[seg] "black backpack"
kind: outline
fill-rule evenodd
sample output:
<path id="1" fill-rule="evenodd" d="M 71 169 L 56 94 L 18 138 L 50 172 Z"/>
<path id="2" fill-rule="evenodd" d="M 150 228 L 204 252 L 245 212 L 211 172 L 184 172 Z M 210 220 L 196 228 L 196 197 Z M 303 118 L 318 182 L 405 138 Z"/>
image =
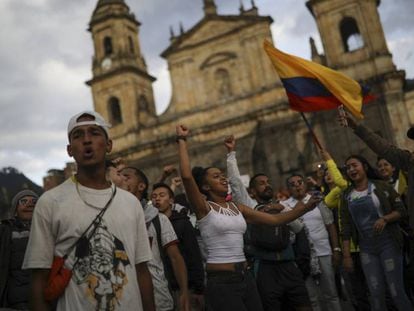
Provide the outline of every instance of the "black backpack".
<path id="1" fill-rule="evenodd" d="M 253 246 L 271 251 L 275 251 L 279 252 L 285 249 L 289 245 L 290 239 L 290 231 L 288 225 L 272 226 L 268 225 L 264 225 L 250 224 L 250 242 Z M 259 205 L 254 209 L 260 211 L 265 208 L 265 205 Z M 266 212 L 270 214 L 276 214 L 280 212 L 273 210 L 271 210 Z"/>
<path id="2" fill-rule="evenodd" d="M 169 262 L 169 258 L 167 255 L 165 250 L 162 245 L 161 234 L 162 234 L 161 225 L 159 217 L 159 215 L 155 216 L 151 221 L 154 226 L 156 232 L 157 238 L 157 242 L 160 255 L 164 268 L 164 270 L 165 276 L 168 282 L 168 286 L 170 291 L 170 293 L 172 293 L 172 289 L 171 285 L 173 281 L 174 276 L 171 265 Z"/>

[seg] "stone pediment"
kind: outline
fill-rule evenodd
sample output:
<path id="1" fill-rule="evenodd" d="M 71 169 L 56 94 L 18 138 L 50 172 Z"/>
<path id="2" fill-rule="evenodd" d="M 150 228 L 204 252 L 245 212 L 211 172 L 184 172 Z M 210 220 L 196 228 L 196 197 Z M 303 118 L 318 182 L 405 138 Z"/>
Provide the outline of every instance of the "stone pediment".
<path id="1" fill-rule="evenodd" d="M 172 44 L 160 55 L 163 57 L 168 57 L 168 55 L 181 50 L 194 47 L 201 44 L 214 40 L 226 35 L 230 34 L 249 26 L 265 21 L 271 23 L 272 21 L 271 17 L 267 16 L 205 16 L 202 20 L 189 30 L 183 34 L 173 39 Z"/>
<path id="2" fill-rule="evenodd" d="M 242 28 L 248 24 L 251 24 L 251 22 L 243 20 L 234 21 L 218 20 L 213 20 L 206 23 L 193 32 L 189 37 L 185 38 L 177 48 L 184 48 L 190 46 L 196 45 L 205 41 L 207 41 L 223 35 L 238 29 Z"/>

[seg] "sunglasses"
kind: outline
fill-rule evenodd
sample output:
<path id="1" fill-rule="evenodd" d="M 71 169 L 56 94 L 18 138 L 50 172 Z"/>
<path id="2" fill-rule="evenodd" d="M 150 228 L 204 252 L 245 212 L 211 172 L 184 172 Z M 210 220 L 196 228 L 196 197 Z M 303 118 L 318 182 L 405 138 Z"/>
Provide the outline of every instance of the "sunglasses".
<path id="1" fill-rule="evenodd" d="M 25 206 L 29 205 L 30 204 L 35 205 L 37 203 L 38 199 L 33 197 L 29 199 L 27 198 L 23 198 L 18 201 L 19 204 Z"/>
<path id="2" fill-rule="evenodd" d="M 289 187 L 300 186 L 304 184 L 304 182 L 301 178 L 301 180 L 299 180 L 291 182 L 288 183 Z"/>

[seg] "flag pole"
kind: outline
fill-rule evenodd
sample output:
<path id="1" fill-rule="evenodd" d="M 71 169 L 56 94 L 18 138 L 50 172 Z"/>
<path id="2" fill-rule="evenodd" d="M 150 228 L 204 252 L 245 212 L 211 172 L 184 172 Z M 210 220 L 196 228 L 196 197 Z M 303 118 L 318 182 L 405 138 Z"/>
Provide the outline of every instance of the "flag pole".
<path id="1" fill-rule="evenodd" d="M 311 135 L 316 146 L 321 150 L 323 149 L 321 144 L 320 143 L 318 139 L 309 122 L 303 112 L 300 112 L 300 114 L 302 117 Z"/>

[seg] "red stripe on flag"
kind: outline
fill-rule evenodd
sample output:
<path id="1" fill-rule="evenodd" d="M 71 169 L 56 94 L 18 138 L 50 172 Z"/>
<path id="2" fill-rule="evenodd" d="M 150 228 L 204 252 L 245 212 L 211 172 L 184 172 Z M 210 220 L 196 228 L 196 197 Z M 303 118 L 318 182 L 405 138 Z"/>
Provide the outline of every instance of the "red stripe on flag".
<path id="1" fill-rule="evenodd" d="M 334 96 L 324 97 L 300 97 L 291 93 L 287 93 L 290 105 L 293 110 L 305 112 L 311 112 L 316 111 L 336 109 L 339 105 L 343 104 Z"/>
<path id="2" fill-rule="evenodd" d="M 366 94 L 368 95 L 364 95 L 363 100 L 363 104 L 366 104 L 372 101 L 377 99 L 377 96 L 376 96 L 372 94 Z"/>
<path id="3" fill-rule="evenodd" d="M 336 97 L 332 96 L 323 96 L 305 97 L 301 97 L 291 93 L 287 93 L 289 101 L 290 107 L 294 110 L 304 112 L 312 112 L 317 111 L 330 110 L 338 108 L 342 104 Z M 365 104 L 375 99 L 376 97 L 372 95 L 366 95 L 363 99 Z"/>

